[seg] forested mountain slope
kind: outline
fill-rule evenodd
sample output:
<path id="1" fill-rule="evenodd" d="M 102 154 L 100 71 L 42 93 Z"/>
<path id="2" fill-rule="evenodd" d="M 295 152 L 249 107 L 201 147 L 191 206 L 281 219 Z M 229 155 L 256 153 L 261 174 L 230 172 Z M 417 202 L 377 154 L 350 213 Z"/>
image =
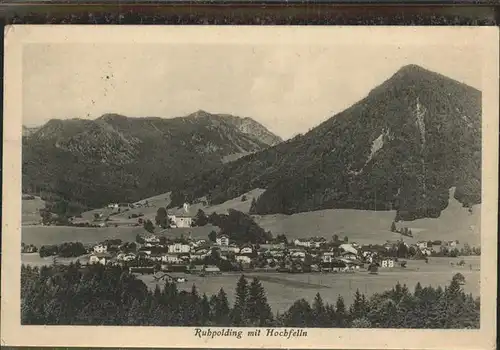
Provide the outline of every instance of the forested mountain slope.
<path id="1" fill-rule="evenodd" d="M 172 195 L 172 206 L 206 196 L 213 203 L 220 203 L 255 188 L 263 188 L 267 191 L 260 196 L 253 208 L 254 213 L 263 214 L 282 213 L 287 214 L 331 208 L 382 210 L 396 209 L 398 218 L 409 220 L 425 217 L 438 217 L 448 203 L 450 187 L 456 187 L 455 198 L 466 207 L 481 202 L 481 92 L 469 86 L 415 65 L 410 65 L 402 68 L 386 81 L 374 89 L 362 100 L 303 135 L 188 179 Z"/>

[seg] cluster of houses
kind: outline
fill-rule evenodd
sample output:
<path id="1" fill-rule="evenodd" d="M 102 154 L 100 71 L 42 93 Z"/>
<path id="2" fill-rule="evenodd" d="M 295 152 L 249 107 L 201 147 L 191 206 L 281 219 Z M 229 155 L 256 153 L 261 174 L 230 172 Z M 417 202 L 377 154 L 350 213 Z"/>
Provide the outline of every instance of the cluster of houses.
<path id="1" fill-rule="evenodd" d="M 172 241 L 157 236 L 153 234 L 146 234 L 135 251 L 125 251 L 118 246 L 114 247 L 104 244 L 98 244 L 92 247 L 92 251 L 89 257 L 89 264 L 126 264 L 130 266 L 138 266 L 137 261 L 145 262 L 146 266 L 159 265 L 164 271 L 171 271 L 200 270 L 200 266 L 207 266 L 204 262 L 208 258 L 212 258 L 212 265 L 222 262 L 237 269 L 270 269 L 274 271 L 284 272 L 355 271 L 368 265 L 383 268 L 404 267 L 404 262 L 398 260 L 390 251 L 403 244 L 408 250 L 411 246 L 401 241 L 390 242 L 380 245 L 362 246 L 354 242 L 350 243 L 339 241 L 328 241 L 323 238 L 297 239 L 291 242 L 270 242 L 258 245 L 248 244 L 237 244 L 231 241 L 230 236 L 223 234 L 218 234 L 214 242 L 201 239 L 187 239 Z M 422 257 L 428 256 L 433 251 L 433 247 L 429 247 L 429 242 L 419 242 L 411 247 L 417 250 Z M 442 242 L 449 246 L 455 246 L 457 242 Z M 221 271 L 217 266 L 213 266 L 209 268 Z M 214 263 L 213 255 L 218 257 Z"/>
<path id="2" fill-rule="evenodd" d="M 170 266 L 172 268 L 192 265 L 196 266 L 197 263 L 212 255 L 214 250 L 218 251 L 220 259 L 225 260 L 234 259 L 235 262 L 245 265 L 250 264 L 255 253 L 255 247 L 249 244 L 238 246 L 234 244 L 229 244 L 229 238 L 225 235 L 219 235 L 216 242 L 211 244 L 203 239 L 196 240 L 189 238 L 185 240 L 171 241 L 162 242 L 159 237 L 153 234 L 148 234 L 142 237 L 143 241 L 135 252 L 126 252 L 121 250 L 119 246 L 110 248 L 107 244 L 101 243 L 92 247 L 89 259 L 90 264 L 98 263 L 106 265 L 110 263 L 122 263 L 133 262 L 139 259 Z"/>
<path id="3" fill-rule="evenodd" d="M 424 256 L 430 256 L 434 253 L 440 251 L 443 247 L 448 249 L 452 249 L 456 248 L 459 243 L 459 241 L 453 240 L 451 241 L 442 241 L 444 242 L 439 241 L 435 242 L 427 241 L 420 241 L 415 244 L 415 245 Z"/>

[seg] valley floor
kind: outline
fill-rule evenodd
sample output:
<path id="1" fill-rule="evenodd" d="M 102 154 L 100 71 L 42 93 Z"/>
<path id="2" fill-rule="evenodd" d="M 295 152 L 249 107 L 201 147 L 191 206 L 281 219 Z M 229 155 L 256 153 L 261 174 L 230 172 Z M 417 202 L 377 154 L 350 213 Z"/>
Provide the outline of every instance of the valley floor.
<path id="1" fill-rule="evenodd" d="M 475 297 L 480 295 L 480 257 L 475 256 L 455 258 L 430 258 L 428 265 L 423 261 L 408 261 L 408 268 L 379 269 L 378 275 L 372 275 L 365 271 L 361 271 L 353 273 L 312 273 L 292 274 L 272 272 L 245 272 L 244 275 L 248 277 L 258 277 L 266 291 L 269 303 L 273 310 L 281 312 L 285 311 L 297 300 L 303 298 L 311 303 L 315 296 L 319 292 L 325 302 L 335 303 L 339 295 L 343 297 L 347 305 L 351 304 L 356 289 L 368 296 L 389 290 L 398 282 L 405 284 L 412 292 L 419 281 L 422 286 L 444 287 L 449 284 L 454 274 L 461 273 L 465 278 L 464 292 L 471 293 Z M 195 275 L 177 274 L 188 279 L 186 283 L 178 283 L 178 289 L 189 291 L 194 283 L 200 292 L 209 295 L 216 294 L 221 287 L 227 292 L 230 303 L 234 302 L 236 283 L 242 273 L 225 273 L 218 276 L 202 277 Z M 157 283 L 161 286 L 163 282 L 156 282 L 152 275 L 143 275 L 138 277 L 145 282 L 149 288 L 154 289 Z M 462 259 L 466 262 L 465 267 L 451 266 L 450 262 L 457 262 Z"/>
<path id="2" fill-rule="evenodd" d="M 413 290 L 418 282 L 424 287 L 429 285 L 435 287 L 448 285 L 454 274 L 461 273 L 465 278 L 464 291 L 475 296 L 480 296 L 480 256 L 470 256 L 457 258 L 437 257 L 432 257 L 427 264 L 421 260 L 409 260 L 406 268 L 379 269 L 378 275 L 371 275 L 365 269 L 351 273 L 308 273 L 294 274 L 258 271 L 245 271 L 244 275 L 251 278 L 256 277 L 261 281 L 266 291 L 269 303 L 273 310 L 282 312 L 289 308 L 297 299 L 304 298 L 311 303 L 317 293 L 320 293 L 325 302 L 335 303 L 340 294 L 349 306 L 351 302 L 356 289 L 368 296 L 377 293 L 387 291 L 397 283 L 406 284 L 409 289 Z M 169 273 L 174 277 L 186 277 L 187 282 L 177 284 L 178 289 L 189 291 L 194 283 L 200 293 L 211 295 L 216 294 L 221 287 L 227 292 L 230 303 L 234 302 L 236 281 L 241 277 L 241 272 L 230 272 L 219 275 L 202 277 L 197 275 L 180 273 Z M 52 257 L 40 258 L 38 253 L 21 255 L 22 263 L 34 266 L 50 265 L 53 261 Z M 164 282 L 157 282 L 152 275 L 137 275 L 152 291 L 158 285 L 163 286 Z M 57 262 L 61 264 L 68 264 L 84 257 L 77 258 L 57 258 Z M 465 265 L 461 267 L 455 264 L 460 260 L 465 260 Z"/>
<path id="3" fill-rule="evenodd" d="M 454 189 L 450 189 L 450 203 L 437 219 L 426 218 L 397 224 L 398 228 L 406 227 L 413 232 L 413 237 L 406 237 L 389 230 L 396 215 L 396 211 L 373 211 L 346 209 L 330 209 L 286 215 L 281 214 L 257 216 L 253 217 L 257 224 L 274 235 L 284 234 L 290 239 L 314 237 L 323 237 L 329 240 L 335 233 L 340 237 L 348 236 L 349 241 L 361 244 L 380 244 L 401 239 L 410 245 L 418 241 L 439 240 L 455 240 L 475 246 L 480 245 L 481 235 L 481 205 L 475 205 L 470 211 L 462 206 L 454 197 Z M 124 241 L 133 241 L 136 235 L 145 232 L 141 225 L 136 227 L 138 218 L 128 218 L 134 214 L 144 214 L 144 219 L 154 220 L 158 208 L 166 206 L 170 203 L 170 192 L 143 200 L 149 202 L 149 207 L 132 209 L 124 213 L 110 216 L 109 227 L 89 227 L 43 226 L 33 225 L 35 218 L 41 219 L 37 211 L 44 202 L 40 200 L 23 200 L 23 216 L 22 239 L 24 243 L 38 245 L 77 241 L 84 243 L 94 243 L 108 239 L 118 238 Z M 224 213 L 229 209 L 235 209 L 248 213 L 251 201 L 263 193 L 263 189 L 255 189 L 246 193 L 246 201 L 242 201 L 240 197 L 235 198 L 218 205 L 205 206 L 200 203 L 192 205 L 190 210 L 194 213 L 199 209 L 204 210 L 207 215 L 213 212 Z M 155 234 L 171 237 L 189 236 L 206 240 L 211 230 L 219 231 L 218 227 L 208 225 L 204 227 L 195 227 L 187 229 L 176 229 L 158 230 Z M 82 218 L 91 221 L 96 212 L 109 215 L 108 208 L 84 213 Z"/>
<path id="4" fill-rule="evenodd" d="M 392 211 L 381 212 L 333 209 L 289 215 L 275 215 L 255 216 L 254 220 L 263 228 L 272 232 L 274 236 L 285 234 L 289 240 L 317 236 L 330 240 L 335 233 L 341 239 L 346 235 L 350 241 L 362 244 L 380 244 L 401 239 L 410 244 L 423 240 L 460 240 L 460 246 L 467 243 L 473 246 L 480 244 L 480 222 L 481 206 L 476 206 L 469 212 L 451 197 L 449 205 L 442 213 L 439 219 L 421 219 L 410 222 L 398 223 L 398 227 L 406 227 L 412 229 L 413 237 L 406 237 L 389 230 L 395 215 Z M 409 260 L 406 268 L 380 269 L 378 275 L 371 275 L 363 270 L 352 273 L 319 273 L 297 274 L 257 271 L 245 271 L 246 276 L 259 278 L 266 289 L 269 302 L 274 310 L 283 311 L 299 298 L 312 301 L 316 293 L 320 292 L 326 302 L 334 303 L 340 294 L 349 305 L 356 290 L 369 295 L 392 288 L 398 281 L 413 290 L 418 281 L 423 286 L 446 286 L 456 272 L 460 272 L 465 276 L 466 282 L 464 290 L 479 297 L 480 271 L 480 256 L 467 256 L 458 258 L 430 257 L 428 265 L 424 261 Z M 134 241 L 137 234 L 144 234 L 144 227 L 126 224 L 106 227 L 78 227 L 29 225 L 40 202 L 23 201 L 23 216 L 22 243 L 38 246 L 74 242 L 94 244 L 105 240 L 118 238 L 127 242 Z M 179 289 L 189 290 L 194 283 L 201 293 L 215 294 L 222 286 L 233 303 L 236 281 L 242 273 L 234 272 L 208 277 L 201 277 L 197 275 L 181 275 L 188 278 L 188 283 L 178 283 Z M 156 236 L 176 237 L 180 236 L 207 239 L 210 231 L 219 231 L 218 227 L 207 225 L 203 227 L 169 229 L 155 232 Z M 208 212 L 224 212 L 229 208 L 236 208 L 248 213 L 250 200 L 244 201 L 237 199 L 212 207 L 193 206 L 193 210 L 202 209 Z M 150 208 L 133 209 L 137 211 L 143 211 L 146 217 L 154 217 L 158 206 L 162 206 L 169 202 L 168 193 L 149 199 Z M 53 258 L 40 258 L 38 254 L 22 254 L 22 262 L 31 265 L 50 265 Z M 156 285 L 154 278 L 150 275 L 139 276 L 152 290 Z M 131 213 L 127 212 L 112 219 L 126 221 Z M 262 191 L 257 189 L 248 193 L 249 198 L 258 196 Z M 465 267 L 458 267 L 455 263 L 462 259 L 466 261 Z M 77 259 L 58 259 L 58 263 L 68 263 Z M 88 212 L 85 216 L 92 217 L 94 213 Z"/>

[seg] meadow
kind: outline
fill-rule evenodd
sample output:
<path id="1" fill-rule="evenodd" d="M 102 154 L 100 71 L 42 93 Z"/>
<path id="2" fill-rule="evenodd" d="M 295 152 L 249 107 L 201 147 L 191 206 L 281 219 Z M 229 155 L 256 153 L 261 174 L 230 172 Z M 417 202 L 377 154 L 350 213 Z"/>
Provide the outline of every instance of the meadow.
<path id="1" fill-rule="evenodd" d="M 461 244 L 466 242 L 470 245 L 480 245 L 480 227 L 481 205 L 474 206 L 471 212 L 450 196 L 449 206 L 441 214 L 439 218 L 427 218 L 406 222 L 400 222 L 395 225 L 399 228 L 408 227 L 412 232 L 414 237 L 407 237 L 390 231 L 391 224 L 396 216 L 396 211 L 367 211 L 347 209 L 333 209 L 300 213 L 292 215 L 267 215 L 254 217 L 255 221 L 263 228 L 270 231 L 275 235 L 284 234 L 289 238 L 300 238 L 318 236 L 322 236 L 330 240 L 334 233 L 341 237 L 348 236 L 349 241 L 361 244 L 378 244 L 401 239 L 410 245 L 418 241 L 439 240 L 459 240 Z"/>
<path id="2" fill-rule="evenodd" d="M 22 264 L 39 267 L 44 266 L 52 265 L 54 261 L 54 257 L 50 256 L 46 257 L 42 257 L 37 253 L 21 253 L 21 260 Z M 56 258 L 57 264 L 62 264 L 67 265 L 72 262 L 74 263 L 79 260 L 81 264 L 84 260 L 88 260 L 88 256 L 86 254 L 85 256 L 66 258 L 58 257 Z"/>
<path id="3" fill-rule="evenodd" d="M 200 208 L 208 215 L 214 212 L 221 214 L 226 213 L 228 209 L 232 209 L 247 213 L 249 212 L 251 204 L 253 198 L 257 198 L 265 191 L 262 189 L 255 189 L 240 196 L 232 199 L 220 204 L 208 206 L 201 203 L 192 203 L 189 210 L 190 214 L 195 215 Z M 140 202 L 144 204 L 147 200 L 148 207 L 135 208 L 122 213 L 111 216 L 110 219 L 114 222 L 118 220 L 127 220 L 130 214 L 144 214 L 144 217 L 153 221 L 154 221 L 157 211 L 161 207 L 168 207 L 170 203 L 170 192 L 141 200 Z M 95 210 L 83 214 L 84 217 L 89 219 L 93 217 L 93 213 L 100 210 Z M 246 199 L 242 200 L 243 195 Z M 107 209 L 103 210 L 105 214 Z"/>
<path id="4" fill-rule="evenodd" d="M 32 244 L 36 246 L 55 244 L 59 244 L 65 242 L 81 242 L 85 244 L 96 243 L 103 241 L 107 239 L 118 238 L 124 241 L 135 241 L 136 235 L 144 233 L 143 227 L 129 227 L 125 226 L 119 227 L 105 227 L 101 228 L 81 227 L 57 226 L 22 226 L 22 241 L 26 244 Z"/>
<path id="5" fill-rule="evenodd" d="M 448 285 L 455 273 L 462 273 L 465 277 L 466 283 L 463 287 L 466 293 L 471 293 L 475 296 L 480 296 L 480 257 L 475 256 L 455 258 L 430 258 L 428 265 L 423 261 L 408 261 L 407 268 L 380 269 L 378 275 L 372 275 L 365 271 L 361 271 L 353 273 L 328 273 L 290 274 L 270 272 L 249 272 L 244 274 L 250 278 L 259 277 L 266 291 L 269 303 L 274 311 L 283 311 L 290 307 L 297 299 L 304 298 L 311 303 L 318 291 L 325 302 L 335 303 L 340 294 L 349 305 L 352 301 L 353 295 L 357 289 L 368 296 L 379 292 L 383 292 L 393 287 L 399 281 L 413 291 L 418 281 L 424 287 L 429 285 L 435 287 Z M 202 277 L 195 275 L 187 275 L 188 282 L 178 284 L 179 289 L 189 291 L 194 283 L 200 292 L 209 295 L 217 293 L 220 288 L 224 288 L 228 296 L 230 303 L 234 302 L 236 282 L 242 273 L 225 273 L 218 276 Z M 156 282 L 151 274 L 138 277 L 145 282 L 151 290 L 158 284 L 162 286 L 163 282 Z M 451 266 L 451 262 L 456 263 L 463 258 L 467 264 L 463 267 Z"/>
<path id="6" fill-rule="evenodd" d="M 461 273 L 465 276 L 466 283 L 463 287 L 466 293 L 471 293 L 475 296 L 480 296 L 480 256 L 469 256 L 456 258 L 440 257 L 431 257 L 428 264 L 420 260 L 409 260 L 405 269 L 399 267 L 384 269 L 379 269 L 378 275 L 372 275 L 363 270 L 352 273 L 324 273 L 292 274 L 272 272 L 244 272 L 244 275 L 250 278 L 256 277 L 260 279 L 267 293 L 267 298 L 273 310 L 282 312 L 288 308 L 298 299 L 303 298 L 310 302 L 314 299 L 316 293 L 320 293 L 325 302 L 334 303 L 340 294 L 349 305 L 352 301 L 353 295 L 357 289 L 367 296 L 390 289 L 398 282 L 413 290 L 418 281 L 423 286 L 443 287 L 450 282 L 454 274 Z M 202 277 L 197 275 L 178 273 L 171 273 L 172 276 L 187 277 L 187 282 L 178 284 L 178 289 L 189 291 L 194 283 L 200 293 L 215 294 L 222 288 L 227 292 L 230 303 L 234 303 L 235 289 L 236 283 L 241 274 L 240 272 L 232 272 L 219 275 Z M 41 258 L 36 252 L 32 254 L 21 254 L 22 263 L 34 266 L 51 265 L 53 261 L 52 257 Z M 158 284 L 163 287 L 164 281 L 157 282 L 152 275 L 137 275 L 152 291 Z M 83 262 L 87 257 L 82 256 L 77 258 L 57 258 L 58 264 L 65 264 L 79 260 Z M 462 258 L 465 262 L 465 266 L 460 267 L 456 265 Z"/>
<path id="7" fill-rule="evenodd" d="M 135 241 L 137 234 L 147 233 L 142 226 L 97 227 L 99 228 L 89 227 L 53 226 L 40 226 L 22 226 L 22 241 L 26 244 L 32 244 L 36 246 L 55 244 L 59 244 L 65 242 L 81 242 L 85 244 L 98 243 L 108 239 L 120 239 L 125 242 L 131 242 Z M 207 225 L 203 227 L 181 228 L 177 228 L 162 230 L 158 230 L 154 233 L 159 236 L 174 237 L 179 237 L 182 235 L 187 238 L 188 237 L 208 239 L 208 234 L 213 230 L 218 232 L 219 228 L 211 225 Z"/>
<path id="8" fill-rule="evenodd" d="M 396 211 L 369 211 L 345 209 L 331 209 L 287 215 L 280 214 L 274 215 L 254 216 L 254 220 L 264 229 L 271 231 L 273 235 L 284 234 L 290 239 L 320 236 L 330 239 L 335 234 L 342 238 L 346 235 L 350 242 L 356 242 L 360 244 L 377 244 L 402 239 L 409 244 L 425 240 L 459 240 L 461 244 L 466 243 L 475 246 L 480 245 L 480 223 L 481 205 L 476 205 L 470 211 L 453 198 L 454 190 L 451 188 L 449 204 L 437 219 L 428 218 L 396 223 L 398 228 L 407 227 L 413 232 L 413 237 L 406 237 L 389 230 L 395 217 Z M 153 221 L 158 208 L 166 206 L 170 203 L 170 192 L 141 200 L 149 202 L 149 207 L 138 208 L 122 213 L 110 216 L 110 223 L 119 227 L 91 228 L 27 226 L 38 219 L 37 209 L 44 204 L 41 200 L 23 200 L 23 238 L 23 242 L 30 244 L 53 244 L 68 241 L 81 241 L 87 243 L 97 242 L 111 238 L 119 238 L 125 241 L 135 239 L 136 234 L 145 232 L 142 227 L 132 227 L 138 219 L 128 219 L 129 215 L 143 213 L 144 217 Z M 241 196 L 217 205 L 208 206 L 198 203 L 191 205 L 190 210 L 194 215 L 201 208 L 207 215 L 213 212 L 226 213 L 229 208 L 248 213 L 252 199 L 260 196 L 265 190 L 255 189 L 245 194 L 247 200 L 243 201 Z M 216 227 L 208 226 L 200 228 L 158 230 L 154 232 L 171 237 L 188 236 L 206 239 L 211 230 L 220 231 Z M 83 218 L 91 221 L 95 213 L 109 214 L 112 210 L 108 209 L 98 209 L 84 213 Z"/>
<path id="9" fill-rule="evenodd" d="M 22 223 L 27 225 L 32 224 L 36 224 L 41 222 L 41 218 L 39 210 L 45 207 L 45 201 L 36 196 L 35 199 L 27 200 L 22 200 Z"/>

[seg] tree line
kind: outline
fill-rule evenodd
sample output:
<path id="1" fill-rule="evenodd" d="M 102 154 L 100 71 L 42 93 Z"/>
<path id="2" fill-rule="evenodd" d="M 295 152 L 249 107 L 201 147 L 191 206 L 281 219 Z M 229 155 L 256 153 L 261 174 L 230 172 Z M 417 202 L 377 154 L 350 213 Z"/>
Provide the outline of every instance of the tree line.
<path id="1" fill-rule="evenodd" d="M 219 214 L 214 212 L 207 216 L 203 210 L 199 209 L 193 219 L 193 226 L 197 226 L 201 227 L 209 224 L 220 227 L 220 233 L 228 235 L 231 240 L 238 244 L 249 243 L 257 244 L 258 243 L 264 243 L 272 239 L 272 234 L 259 226 L 250 215 L 233 209 L 229 209 L 227 214 Z M 145 230 L 151 233 L 155 232 L 155 226 L 165 229 L 172 226 L 172 221 L 169 219 L 167 209 L 161 206 L 157 211 L 154 224 L 151 220 L 143 220 L 143 225 Z M 216 235 L 211 237 L 211 240 L 215 241 Z"/>
<path id="2" fill-rule="evenodd" d="M 273 313 L 268 301 L 265 289 L 257 278 L 249 280 L 243 274 L 237 282 L 234 301 L 231 305 L 223 288 L 213 295 L 201 294 L 194 285 L 190 291 L 179 291 L 175 283 L 166 281 L 162 289 L 157 285 L 153 291 L 149 290 L 143 282 L 127 271 L 118 267 L 108 268 L 96 265 L 83 268 L 77 264 L 38 267 L 22 266 L 21 275 L 21 310 L 22 324 L 43 325 L 122 325 L 167 326 L 234 326 L 303 327 L 374 328 L 479 328 L 479 298 L 475 299 L 469 294 L 464 293 L 462 285 L 465 281 L 462 275 L 456 274 L 446 288 L 423 287 L 418 283 L 413 292 L 404 285 L 397 284 L 391 290 L 367 297 L 356 290 L 353 303 L 348 307 L 340 295 L 335 304 L 325 303 L 319 292 L 311 303 L 304 299 L 298 300 L 283 313 Z"/>
<path id="3" fill-rule="evenodd" d="M 195 217 L 193 222 L 195 226 L 204 226 L 208 224 L 211 224 L 220 228 L 220 233 L 228 236 L 230 240 L 238 244 L 250 243 L 255 244 L 262 244 L 273 239 L 271 232 L 265 230 L 256 223 L 250 215 L 234 209 L 228 209 L 228 214 L 219 214 L 214 212 L 207 216 L 203 210 L 199 209 Z M 212 241 L 216 241 L 216 234 L 212 233 L 208 238 Z"/>
<path id="4" fill-rule="evenodd" d="M 54 256 L 65 257 L 77 257 L 82 255 L 88 252 L 81 242 L 66 242 L 58 245 L 44 245 L 40 247 L 39 252 L 40 257 Z"/>

